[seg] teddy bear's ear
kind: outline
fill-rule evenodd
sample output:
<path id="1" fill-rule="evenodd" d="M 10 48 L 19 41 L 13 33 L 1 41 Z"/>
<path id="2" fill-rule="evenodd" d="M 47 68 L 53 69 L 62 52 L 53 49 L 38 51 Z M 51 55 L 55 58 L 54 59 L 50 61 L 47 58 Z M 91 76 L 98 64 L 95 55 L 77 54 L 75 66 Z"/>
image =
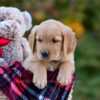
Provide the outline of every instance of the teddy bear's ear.
<path id="1" fill-rule="evenodd" d="M 25 21 L 26 26 L 26 30 L 29 30 L 32 26 L 32 18 L 30 14 L 26 11 L 24 11 L 23 14 Z"/>

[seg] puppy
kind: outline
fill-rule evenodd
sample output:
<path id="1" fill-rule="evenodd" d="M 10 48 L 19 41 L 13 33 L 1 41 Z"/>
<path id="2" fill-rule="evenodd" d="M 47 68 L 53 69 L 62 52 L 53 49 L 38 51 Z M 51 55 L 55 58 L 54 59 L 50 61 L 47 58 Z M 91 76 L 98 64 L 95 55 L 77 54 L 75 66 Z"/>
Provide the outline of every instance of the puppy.
<path id="1" fill-rule="evenodd" d="M 27 65 L 27 69 L 29 69 L 32 73 L 33 71 L 34 76 L 33 78 L 33 82 L 37 87 L 41 89 L 45 87 L 47 84 L 47 70 L 52 71 L 53 71 L 59 68 L 58 76 L 57 77 L 57 81 L 63 85 L 65 85 L 69 82 L 71 81 L 71 76 L 74 71 L 75 71 L 74 62 L 74 52 L 76 45 L 76 39 L 73 31 L 68 27 L 64 25 L 60 22 L 55 20 L 50 19 L 50 20 L 45 21 L 40 24 L 41 25 L 34 26 L 32 30 L 30 35 L 29 36 L 29 43 L 32 50 L 32 54 L 30 56 L 25 62 L 24 64 Z"/>

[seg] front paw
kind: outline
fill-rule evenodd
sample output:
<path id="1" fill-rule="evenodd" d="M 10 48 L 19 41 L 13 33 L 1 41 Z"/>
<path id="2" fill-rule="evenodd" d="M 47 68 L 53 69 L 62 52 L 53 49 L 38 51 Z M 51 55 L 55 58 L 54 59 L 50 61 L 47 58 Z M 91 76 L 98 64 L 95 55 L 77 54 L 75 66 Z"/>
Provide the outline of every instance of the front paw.
<path id="1" fill-rule="evenodd" d="M 47 80 L 46 76 L 43 76 L 43 74 L 37 74 L 39 75 L 35 74 L 34 73 L 33 82 L 37 88 L 38 86 L 39 89 L 43 89 L 47 84 Z"/>
<path id="2" fill-rule="evenodd" d="M 59 73 L 57 77 L 57 81 L 62 85 L 66 85 L 71 82 L 71 74 L 69 74 Z"/>

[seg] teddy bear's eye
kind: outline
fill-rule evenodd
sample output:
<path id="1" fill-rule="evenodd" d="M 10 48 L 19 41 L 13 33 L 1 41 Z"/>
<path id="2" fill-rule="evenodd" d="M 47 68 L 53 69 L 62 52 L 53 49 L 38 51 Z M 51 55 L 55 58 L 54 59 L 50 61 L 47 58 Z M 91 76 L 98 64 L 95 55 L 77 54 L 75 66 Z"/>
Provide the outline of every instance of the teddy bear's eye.
<path id="1" fill-rule="evenodd" d="M 4 19 L 0 19 L 0 21 L 4 21 Z"/>

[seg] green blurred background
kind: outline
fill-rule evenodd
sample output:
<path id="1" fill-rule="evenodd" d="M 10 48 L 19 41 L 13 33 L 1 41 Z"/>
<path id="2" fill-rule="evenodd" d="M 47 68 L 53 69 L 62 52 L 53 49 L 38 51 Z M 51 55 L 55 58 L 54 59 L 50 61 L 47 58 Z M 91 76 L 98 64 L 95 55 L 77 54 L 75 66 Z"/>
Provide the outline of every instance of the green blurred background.
<path id="1" fill-rule="evenodd" d="M 22 10 L 26 10 L 30 12 L 33 18 L 33 25 L 38 24 L 43 21 L 47 19 L 52 19 L 50 18 L 56 19 L 71 27 L 75 32 L 77 37 L 78 42 L 77 47 L 75 53 L 76 69 L 76 73 L 77 79 L 75 83 L 73 96 L 73 100 L 100 100 L 100 0 L 0 0 L 0 6 L 13 6 L 17 7 Z M 27 36 L 29 32 L 28 31 L 26 36 Z"/>

